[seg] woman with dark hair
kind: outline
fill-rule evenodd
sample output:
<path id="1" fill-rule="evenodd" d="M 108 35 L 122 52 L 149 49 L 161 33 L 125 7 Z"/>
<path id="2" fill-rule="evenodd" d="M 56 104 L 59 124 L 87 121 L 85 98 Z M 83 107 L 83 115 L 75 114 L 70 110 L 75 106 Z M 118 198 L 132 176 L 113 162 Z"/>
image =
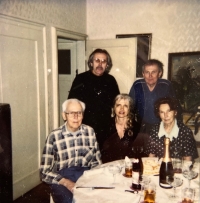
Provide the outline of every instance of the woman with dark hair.
<path id="1" fill-rule="evenodd" d="M 161 120 L 161 122 L 153 126 L 150 132 L 149 139 L 147 147 L 147 154 L 149 154 L 149 156 L 155 156 L 161 158 L 163 157 L 164 153 L 164 139 L 165 137 L 169 137 L 171 142 L 170 147 L 171 157 L 173 158 L 175 154 L 175 150 L 179 147 L 178 153 L 175 157 L 183 158 L 186 160 L 194 160 L 192 159 L 198 158 L 198 154 L 196 145 L 194 137 L 192 132 L 190 128 L 189 128 L 180 121 L 176 119 L 178 107 L 178 102 L 174 98 L 166 97 L 167 98 L 162 98 L 156 101 L 155 106 L 155 113 Z"/>
<path id="2" fill-rule="evenodd" d="M 103 148 L 101 152 L 102 156 L 102 162 L 104 163 L 120 159 L 124 159 L 126 157 L 124 156 L 132 157 L 133 155 L 132 146 L 133 148 L 133 143 L 136 138 L 139 131 L 139 127 L 137 122 L 135 121 L 133 113 L 133 102 L 132 98 L 127 95 L 129 94 L 120 94 L 115 97 L 112 111 L 113 117 L 112 117 L 107 139 L 104 143 Z"/>

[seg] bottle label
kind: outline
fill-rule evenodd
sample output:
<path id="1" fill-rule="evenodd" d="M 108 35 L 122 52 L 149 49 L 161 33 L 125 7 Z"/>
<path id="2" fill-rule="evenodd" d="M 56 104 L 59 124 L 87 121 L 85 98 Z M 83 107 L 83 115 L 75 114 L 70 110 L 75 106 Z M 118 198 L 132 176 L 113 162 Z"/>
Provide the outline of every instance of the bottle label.
<path id="1" fill-rule="evenodd" d="M 139 172 L 132 171 L 132 183 L 137 185 L 138 183 L 139 185 Z"/>

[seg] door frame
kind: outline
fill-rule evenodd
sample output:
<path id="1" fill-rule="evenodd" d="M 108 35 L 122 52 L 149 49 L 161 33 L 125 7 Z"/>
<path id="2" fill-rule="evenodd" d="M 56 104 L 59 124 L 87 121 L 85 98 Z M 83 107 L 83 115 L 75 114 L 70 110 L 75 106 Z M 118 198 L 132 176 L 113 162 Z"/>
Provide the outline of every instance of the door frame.
<path id="1" fill-rule="evenodd" d="M 59 39 L 61 39 L 62 38 L 58 38 L 58 50 L 70 50 L 70 57 L 71 73 L 67 74 L 62 74 L 58 73 L 59 77 L 58 87 L 59 87 L 58 93 L 59 103 L 59 112 L 63 111 L 62 110 L 62 104 L 66 98 L 66 94 L 68 97 L 68 92 L 72 82 L 76 75 L 76 71 L 77 67 L 76 62 L 77 57 L 76 56 L 76 41 L 74 41 L 66 39 L 62 39 L 62 43 Z M 64 121 L 61 112 L 59 115 L 59 125 L 61 125 L 65 122 L 62 121 Z M 59 61 L 58 62 L 59 64 Z M 67 83 L 69 84 L 66 84 Z"/>
<path id="2" fill-rule="evenodd" d="M 78 59 L 79 57 L 78 55 L 81 54 L 81 59 L 82 58 L 84 58 L 85 61 L 85 44 L 87 36 L 86 34 L 78 33 L 67 30 L 61 29 L 62 28 L 51 27 L 51 31 L 52 47 L 52 92 L 53 112 L 52 130 L 58 127 L 59 125 L 59 103 L 58 84 L 58 70 L 57 49 L 58 51 L 57 42 L 57 38 L 60 37 L 76 41 L 80 51 L 78 51 L 77 56 Z M 77 67 L 79 67 L 79 63 L 77 63 Z M 82 56 L 82 51 L 84 51 L 83 53 L 84 56 Z M 51 72 L 51 70 L 48 70 L 48 72 Z M 83 71 L 84 68 L 80 69 Z M 85 67 L 85 62 L 84 65 Z"/>

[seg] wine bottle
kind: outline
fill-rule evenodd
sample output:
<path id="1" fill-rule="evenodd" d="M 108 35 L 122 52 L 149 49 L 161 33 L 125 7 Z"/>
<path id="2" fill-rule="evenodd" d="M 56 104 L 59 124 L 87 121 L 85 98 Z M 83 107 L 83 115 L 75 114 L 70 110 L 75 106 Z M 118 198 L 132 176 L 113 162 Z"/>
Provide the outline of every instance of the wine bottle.
<path id="1" fill-rule="evenodd" d="M 164 156 L 160 167 L 159 178 L 159 183 L 160 187 L 168 189 L 168 188 L 172 188 L 173 187 L 169 185 L 166 180 L 166 176 L 168 176 L 173 177 L 174 175 L 173 167 L 172 162 L 170 155 L 170 140 L 169 138 L 165 138 L 164 141 Z"/>
<path id="2" fill-rule="evenodd" d="M 132 146 L 133 154 L 134 159 L 138 159 L 139 161 L 139 167 L 138 165 L 139 171 L 139 178 L 140 180 L 143 174 L 143 165 L 141 155 L 143 151 L 143 147 L 141 146 L 134 146 L 133 148 Z"/>
<path id="3" fill-rule="evenodd" d="M 132 170 L 132 188 L 135 190 L 141 190 L 141 185 L 139 183 L 140 170 L 140 166 L 139 159 L 133 159 Z"/>

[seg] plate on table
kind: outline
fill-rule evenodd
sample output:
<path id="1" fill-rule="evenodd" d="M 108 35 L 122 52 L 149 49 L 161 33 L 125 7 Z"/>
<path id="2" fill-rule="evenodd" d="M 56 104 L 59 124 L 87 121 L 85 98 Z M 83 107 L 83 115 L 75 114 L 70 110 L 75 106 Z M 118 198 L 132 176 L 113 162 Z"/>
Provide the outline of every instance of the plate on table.
<path id="1" fill-rule="evenodd" d="M 142 157 L 143 167 L 143 175 L 155 175 L 159 174 L 160 166 L 160 160 L 159 162 L 157 157 Z"/>

